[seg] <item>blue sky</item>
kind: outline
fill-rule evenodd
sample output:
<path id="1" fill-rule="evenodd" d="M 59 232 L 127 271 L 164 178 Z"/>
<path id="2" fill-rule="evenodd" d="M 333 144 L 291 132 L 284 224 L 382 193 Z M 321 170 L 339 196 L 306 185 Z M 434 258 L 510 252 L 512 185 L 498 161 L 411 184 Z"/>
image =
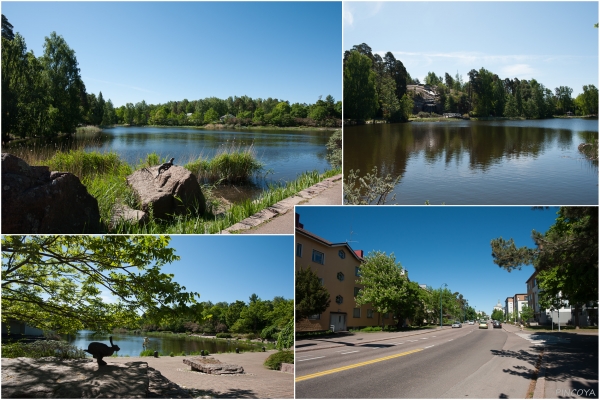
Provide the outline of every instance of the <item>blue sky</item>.
<path id="1" fill-rule="evenodd" d="M 490 315 L 498 300 L 503 304 L 505 299 L 519 293 L 526 293 L 526 281 L 534 271 L 533 266 L 526 266 L 521 270 L 508 273 L 492 262 L 490 240 L 500 237 L 506 239 L 513 238 L 517 246 L 534 246 L 531 236 L 532 229 L 545 233 L 555 220 L 558 208 L 554 207 L 543 210 L 534 210 L 529 207 L 476 207 L 424 206 L 414 207 L 380 206 L 308 207 L 295 207 L 305 229 L 325 239 L 335 243 L 348 242 L 353 249 L 368 252 L 378 250 L 389 254 L 394 253 L 397 261 L 407 270 L 411 280 L 437 289 L 445 282 L 450 290 L 462 293 L 472 306 Z"/>
<path id="2" fill-rule="evenodd" d="M 269 97 L 310 104 L 330 94 L 338 101 L 342 98 L 341 46 L 342 24 L 342 3 L 308 2 L 2 2 L 2 11 L 17 32 L 23 36 L 29 49 L 39 56 L 43 54 L 44 38 L 53 31 L 62 36 L 75 52 L 88 93 L 102 93 L 105 99 L 111 99 L 115 106 L 144 101 L 150 104 L 164 103 L 168 101 L 193 100 L 213 96 L 224 99 L 231 96 Z"/>
<path id="3" fill-rule="evenodd" d="M 293 235 L 273 235 L 269 236 L 249 235 L 173 235 L 169 247 L 174 248 L 181 259 L 163 268 L 162 272 L 175 274 L 173 280 L 185 286 L 187 291 L 200 292 L 200 301 L 210 301 L 214 303 L 225 301 L 229 303 L 239 300 L 246 302 L 254 292 L 263 300 L 271 300 L 276 296 L 282 296 L 292 300 L 294 293 L 294 252 Z"/>
<path id="4" fill-rule="evenodd" d="M 573 97 L 582 92 L 582 85 L 593 84 L 598 88 L 598 30 L 592 26 L 598 22 L 598 2 L 512 2 L 345 2 L 343 11 L 344 29 L 343 46 L 345 51 L 361 43 L 367 43 L 374 52 L 383 55 L 390 50 L 397 59 L 401 60 L 412 77 L 423 81 L 429 71 L 435 72 L 437 76 L 444 76 L 447 71 L 453 78 L 457 72 L 467 81 L 469 70 L 483 67 L 503 78 L 535 79 L 552 90 L 559 86 L 570 86 L 573 90 Z"/>

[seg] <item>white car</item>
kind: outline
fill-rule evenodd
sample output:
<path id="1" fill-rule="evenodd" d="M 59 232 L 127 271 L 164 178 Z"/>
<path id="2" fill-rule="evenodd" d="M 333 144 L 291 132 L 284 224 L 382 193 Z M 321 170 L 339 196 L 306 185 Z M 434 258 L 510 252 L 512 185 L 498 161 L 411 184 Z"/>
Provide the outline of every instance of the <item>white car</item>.
<path id="1" fill-rule="evenodd" d="M 474 320 L 473 322 L 472 320 L 467 323 L 470 325 L 474 325 Z"/>
<path id="2" fill-rule="evenodd" d="M 460 322 L 456 321 L 452 324 L 452 328 L 461 328 L 462 326 L 462 324 Z"/>

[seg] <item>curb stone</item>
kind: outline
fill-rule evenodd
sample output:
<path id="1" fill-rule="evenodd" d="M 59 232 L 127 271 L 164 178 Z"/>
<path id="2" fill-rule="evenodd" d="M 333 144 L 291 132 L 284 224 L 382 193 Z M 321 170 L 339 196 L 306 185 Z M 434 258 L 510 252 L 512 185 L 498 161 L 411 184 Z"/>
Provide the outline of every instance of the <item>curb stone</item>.
<path id="1" fill-rule="evenodd" d="M 297 193 L 297 194 L 282 200 L 275 204 L 227 228 L 220 232 L 222 234 L 230 234 L 233 232 L 237 232 L 250 229 L 266 222 L 279 215 L 284 214 L 294 209 L 294 206 L 311 199 L 315 197 L 325 190 L 332 186 L 336 182 L 342 179 L 342 174 L 339 174 L 326 179 L 312 186 Z"/>

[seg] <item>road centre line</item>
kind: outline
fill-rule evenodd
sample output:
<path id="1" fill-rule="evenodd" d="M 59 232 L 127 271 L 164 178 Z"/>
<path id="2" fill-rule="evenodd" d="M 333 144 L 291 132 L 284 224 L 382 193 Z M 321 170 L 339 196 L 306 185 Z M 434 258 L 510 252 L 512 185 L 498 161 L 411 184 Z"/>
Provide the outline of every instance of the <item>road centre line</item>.
<path id="1" fill-rule="evenodd" d="M 393 355 L 371 360 L 338 368 L 327 370 L 312 374 L 296 377 L 295 382 L 298 382 L 319 377 L 322 376 L 339 372 L 371 364 L 395 358 L 407 355 L 418 352 L 424 349 L 416 349 L 410 351 Z"/>
<path id="2" fill-rule="evenodd" d="M 353 351 L 342 353 L 339 354 L 349 354 L 359 352 L 357 349 L 356 351 Z"/>
<path id="3" fill-rule="evenodd" d="M 326 356 L 319 356 L 321 357 L 307 358 L 309 359 L 296 360 L 299 361 L 305 361 L 317 359 L 323 358 Z"/>

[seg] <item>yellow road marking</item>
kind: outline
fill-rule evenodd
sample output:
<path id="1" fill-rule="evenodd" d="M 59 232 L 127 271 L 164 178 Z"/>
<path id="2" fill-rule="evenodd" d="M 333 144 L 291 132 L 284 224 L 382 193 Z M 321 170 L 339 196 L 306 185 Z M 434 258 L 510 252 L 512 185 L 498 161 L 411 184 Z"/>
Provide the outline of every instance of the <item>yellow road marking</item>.
<path id="1" fill-rule="evenodd" d="M 407 355 L 418 352 L 424 349 L 415 349 L 415 350 L 384 357 L 363 362 L 342 367 L 311 374 L 298 377 L 295 378 L 295 382 L 298 382 L 322 376 L 339 372 L 363 366 L 387 360 Z"/>

